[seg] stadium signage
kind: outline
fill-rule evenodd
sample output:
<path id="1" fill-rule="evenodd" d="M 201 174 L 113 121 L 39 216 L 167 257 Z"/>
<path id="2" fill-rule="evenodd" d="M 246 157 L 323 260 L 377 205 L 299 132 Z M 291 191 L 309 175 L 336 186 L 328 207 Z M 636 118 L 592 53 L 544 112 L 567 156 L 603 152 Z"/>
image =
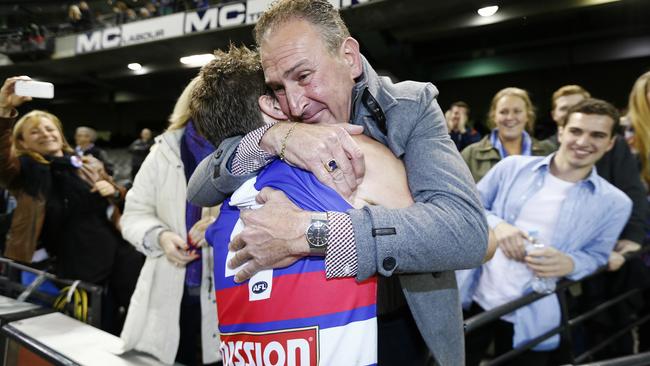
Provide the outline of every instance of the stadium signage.
<path id="1" fill-rule="evenodd" d="M 236 26 L 256 23 L 263 11 L 271 4 L 273 0 L 250 0 L 243 2 L 230 3 L 210 8 L 204 11 L 180 13 L 125 24 L 118 27 L 110 27 L 78 35 L 76 40 L 75 53 L 80 54 L 137 44 L 150 42 L 182 36 L 188 34 L 216 30 Z M 329 0 L 336 8 L 343 8 L 370 1 L 372 0 Z"/>

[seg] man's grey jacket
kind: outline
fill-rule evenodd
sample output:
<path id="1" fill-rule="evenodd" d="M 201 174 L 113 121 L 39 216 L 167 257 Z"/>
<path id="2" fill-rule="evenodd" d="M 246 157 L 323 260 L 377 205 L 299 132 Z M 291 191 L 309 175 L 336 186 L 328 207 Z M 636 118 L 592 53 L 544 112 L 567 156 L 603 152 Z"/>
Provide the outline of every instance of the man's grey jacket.
<path id="1" fill-rule="evenodd" d="M 406 209 L 391 209 L 375 206 L 349 210 L 354 230 L 358 263 L 357 279 L 361 281 L 376 273 L 385 276 L 398 275 L 404 294 L 420 332 L 439 365 L 464 365 L 464 341 L 461 311 L 454 270 L 472 268 L 481 264 L 487 245 L 487 223 L 472 177 L 449 136 L 443 114 L 436 100 L 438 92 L 432 84 L 407 81 L 395 84 L 385 77 L 379 77 L 364 58 L 364 73 L 353 89 L 351 123 L 364 126 L 364 133 L 389 147 L 405 164 L 409 186 L 416 204 Z M 225 140 L 214 153 L 200 164 L 189 183 L 187 199 L 196 204 L 214 203 L 217 196 L 222 200 L 252 175 L 235 177 L 228 170 L 228 161 L 242 137 Z M 373 235 L 373 228 L 394 228 L 395 235 Z M 366 88 L 374 99 L 374 103 L 363 97 Z M 385 128 L 380 127 L 382 114 L 385 118 Z"/>

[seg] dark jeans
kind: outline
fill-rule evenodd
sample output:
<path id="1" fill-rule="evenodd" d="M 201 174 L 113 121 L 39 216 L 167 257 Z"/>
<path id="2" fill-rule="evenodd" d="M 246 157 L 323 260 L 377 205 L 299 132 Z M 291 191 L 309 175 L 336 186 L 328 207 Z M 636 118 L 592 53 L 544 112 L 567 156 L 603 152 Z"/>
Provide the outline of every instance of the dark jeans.
<path id="1" fill-rule="evenodd" d="M 378 316 L 378 366 L 404 366 L 402 365 L 422 366 L 426 365 L 430 358 L 427 346 L 422 338 L 415 322 L 408 307 L 401 307 L 403 308 L 386 315 Z"/>
<path id="2" fill-rule="evenodd" d="M 501 320 L 498 320 L 488 325 L 480 328 L 466 336 L 466 366 L 478 366 L 484 356 L 490 344 L 494 341 L 495 345 L 495 356 L 499 356 L 513 349 L 512 343 L 514 332 L 514 328 L 512 323 Z M 548 364 L 552 352 L 539 352 L 528 350 L 502 365 L 510 365 L 543 366 Z M 464 315 L 465 319 L 486 311 L 474 302 L 471 308 Z"/>

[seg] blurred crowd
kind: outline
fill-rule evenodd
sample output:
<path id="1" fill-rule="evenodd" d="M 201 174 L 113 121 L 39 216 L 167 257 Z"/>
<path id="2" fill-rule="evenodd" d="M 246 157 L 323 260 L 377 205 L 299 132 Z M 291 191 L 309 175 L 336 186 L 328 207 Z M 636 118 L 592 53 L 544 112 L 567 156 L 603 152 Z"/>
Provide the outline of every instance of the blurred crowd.
<path id="1" fill-rule="evenodd" d="M 147 19 L 154 17 L 172 14 L 176 12 L 194 10 L 204 11 L 214 3 L 206 0 L 115 0 L 106 0 L 106 6 L 100 7 L 103 9 L 110 8 L 111 12 L 104 12 L 100 10 L 93 11 L 86 0 L 70 5 L 68 9 L 68 18 L 74 32 L 81 32 L 90 30 L 100 26 L 113 26 L 135 21 Z"/>

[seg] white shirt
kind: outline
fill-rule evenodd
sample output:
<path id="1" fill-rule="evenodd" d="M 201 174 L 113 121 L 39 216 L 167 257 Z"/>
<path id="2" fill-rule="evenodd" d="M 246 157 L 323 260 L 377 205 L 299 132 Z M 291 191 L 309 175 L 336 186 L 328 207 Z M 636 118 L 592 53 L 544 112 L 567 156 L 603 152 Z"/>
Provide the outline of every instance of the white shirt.
<path id="1" fill-rule="evenodd" d="M 483 309 L 488 310 L 517 299 L 522 296 L 533 277 L 533 273 L 525 263 L 509 259 L 503 253 L 500 248 L 497 248 L 494 257 L 483 266 L 483 271 L 480 278 L 477 290 L 473 298 Z M 538 231 L 538 241 L 546 245 L 554 245 L 550 241 L 554 231 L 562 204 L 575 183 L 564 181 L 548 173 L 545 178 L 543 187 L 526 201 L 513 225 L 525 232 Z M 510 313 L 501 318 L 507 321 L 514 322 L 514 315 Z M 571 218 L 561 218 L 566 220 Z"/>

